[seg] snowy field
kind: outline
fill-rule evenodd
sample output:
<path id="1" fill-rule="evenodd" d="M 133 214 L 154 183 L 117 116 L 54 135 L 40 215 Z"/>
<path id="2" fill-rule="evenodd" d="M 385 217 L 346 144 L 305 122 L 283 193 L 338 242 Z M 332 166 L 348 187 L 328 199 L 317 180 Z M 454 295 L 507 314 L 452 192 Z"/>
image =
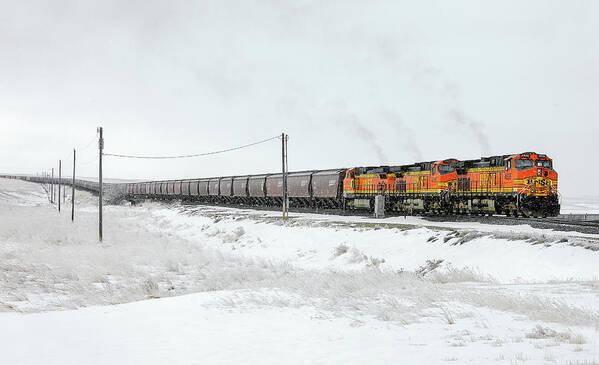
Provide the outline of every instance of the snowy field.
<path id="1" fill-rule="evenodd" d="M 58 214 L 39 185 L 0 178 L 0 344 L 2 364 L 354 364 L 509 363 L 588 364 L 599 363 L 599 236 L 535 229 L 528 226 L 494 226 L 475 223 L 432 223 L 416 217 L 379 219 L 295 213 L 283 223 L 278 213 L 228 208 L 151 203 L 105 207 L 104 243 L 97 244 L 97 199 L 82 191 L 76 194 L 76 223 L 70 222 L 70 208 Z"/>
<path id="2" fill-rule="evenodd" d="M 599 214 L 599 197 L 594 197 L 590 196 L 588 197 L 563 197 L 561 204 L 561 208 L 560 212 L 563 214 Z"/>

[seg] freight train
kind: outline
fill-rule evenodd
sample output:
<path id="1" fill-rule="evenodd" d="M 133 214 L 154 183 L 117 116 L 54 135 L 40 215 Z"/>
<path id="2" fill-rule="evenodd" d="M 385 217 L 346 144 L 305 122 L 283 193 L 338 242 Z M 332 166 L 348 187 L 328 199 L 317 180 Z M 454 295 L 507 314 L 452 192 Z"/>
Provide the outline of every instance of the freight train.
<path id="1" fill-rule="evenodd" d="M 317 209 L 373 210 L 375 196 L 385 196 L 385 210 L 402 214 L 502 214 L 510 216 L 545 217 L 559 215 L 560 206 L 557 185 L 557 172 L 553 169 L 553 160 L 546 155 L 532 152 L 488 157 L 472 160 L 449 159 L 396 166 L 358 167 L 328 170 L 313 170 L 287 173 L 289 207 L 299 207 Z M 148 199 L 176 199 L 189 200 L 211 204 L 226 204 L 256 206 L 281 206 L 283 198 L 283 173 L 144 182 L 126 184 L 126 197 L 131 200 Z"/>

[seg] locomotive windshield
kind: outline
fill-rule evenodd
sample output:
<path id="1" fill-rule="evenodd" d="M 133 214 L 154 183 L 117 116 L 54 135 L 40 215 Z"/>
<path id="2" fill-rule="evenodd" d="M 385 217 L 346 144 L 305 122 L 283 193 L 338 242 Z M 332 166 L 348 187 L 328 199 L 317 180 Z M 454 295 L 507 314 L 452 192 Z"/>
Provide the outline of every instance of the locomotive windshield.
<path id="1" fill-rule="evenodd" d="M 539 167 L 544 167 L 550 169 L 552 169 L 552 165 L 551 161 L 547 160 L 537 160 L 536 162 L 536 166 Z"/>
<path id="2" fill-rule="evenodd" d="M 515 161 L 514 159 L 516 169 L 521 170 L 532 168 L 534 166 L 533 161 L 534 160 L 528 159 L 516 159 Z"/>
<path id="3" fill-rule="evenodd" d="M 455 170 L 454 167 L 447 165 L 439 165 L 438 169 L 440 174 L 444 175 L 452 172 Z"/>

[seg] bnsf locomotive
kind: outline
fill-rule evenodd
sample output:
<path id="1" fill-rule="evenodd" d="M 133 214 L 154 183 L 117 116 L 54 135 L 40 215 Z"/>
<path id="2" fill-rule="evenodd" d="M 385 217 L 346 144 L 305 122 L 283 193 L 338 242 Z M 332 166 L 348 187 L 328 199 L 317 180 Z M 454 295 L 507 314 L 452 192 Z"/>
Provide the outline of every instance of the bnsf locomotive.
<path id="1" fill-rule="evenodd" d="M 514 155 L 506 155 L 463 161 L 452 159 L 440 161 L 419 163 L 411 165 L 371 168 L 356 168 L 348 170 L 344 182 L 344 196 L 347 206 L 354 208 L 370 207 L 370 198 L 374 195 L 381 194 L 385 195 L 388 208 L 397 211 L 455 214 L 498 214 L 542 217 L 557 216 L 560 208 L 557 190 L 557 172 L 553 170 L 552 160 L 545 155 L 530 152 Z"/>
<path id="2" fill-rule="evenodd" d="M 293 172 L 288 174 L 288 194 L 290 207 L 353 209 L 372 209 L 375 196 L 385 196 L 386 210 L 407 214 L 419 213 L 438 214 L 498 214 L 541 217 L 558 216 L 560 208 L 557 189 L 557 173 L 553 168 L 552 159 L 545 155 L 532 152 L 518 154 L 495 156 L 463 161 L 450 159 L 397 166 L 359 167 L 345 169 Z M 271 206 L 281 205 L 283 197 L 283 174 L 275 174 L 145 182 L 126 185 L 126 193 L 130 199 L 149 198 L 194 200 L 200 202 Z"/>

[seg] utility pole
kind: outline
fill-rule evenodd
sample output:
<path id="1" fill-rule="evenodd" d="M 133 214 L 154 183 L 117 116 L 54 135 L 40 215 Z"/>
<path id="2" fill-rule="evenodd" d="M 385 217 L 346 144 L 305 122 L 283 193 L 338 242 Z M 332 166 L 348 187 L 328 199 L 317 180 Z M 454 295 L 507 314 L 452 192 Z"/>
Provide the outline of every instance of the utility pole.
<path id="1" fill-rule="evenodd" d="M 286 219 L 287 215 L 288 208 L 287 204 L 288 202 L 287 179 L 287 170 L 288 172 L 287 163 L 287 142 L 288 136 L 283 132 L 281 136 L 282 144 L 282 168 L 283 190 L 283 204 L 282 202 L 283 219 Z"/>
<path id="2" fill-rule="evenodd" d="M 54 203 L 54 168 L 52 168 L 51 178 L 50 182 L 51 188 L 51 203 Z"/>
<path id="3" fill-rule="evenodd" d="M 58 210 L 60 214 L 61 208 L 61 170 L 61 160 L 59 160 L 59 171 L 58 190 Z"/>
<path id="4" fill-rule="evenodd" d="M 289 170 L 288 165 L 288 142 L 289 136 L 287 133 L 285 136 L 285 174 L 284 178 L 285 192 L 285 196 L 287 208 L 287 212 L 288 214 L 289 206 L 288 183 L 288 176 Z"/>
<path id="5" fill-rule="evenodd" d="M 76 155 L 76 151 L 77 150 L 73 149 L 73 162 L 72 181 L 72 195 L 71 200 L 72 198 L 71 211 L 71 218 L 74 223 L 74 205 L 75 199 L 74 201 L 75 195 L 75 167 Z"/>
<path id="6" fill-rule="evenodd" d="M 102 203 L 103 193 L 102 170 L 102 159 L 104 143 L 103 136 L 103 128 L 99 126 L 99 241 L 101 244 L 103 236 L 102 221 L 102 212 L 103 208 Z"/>

